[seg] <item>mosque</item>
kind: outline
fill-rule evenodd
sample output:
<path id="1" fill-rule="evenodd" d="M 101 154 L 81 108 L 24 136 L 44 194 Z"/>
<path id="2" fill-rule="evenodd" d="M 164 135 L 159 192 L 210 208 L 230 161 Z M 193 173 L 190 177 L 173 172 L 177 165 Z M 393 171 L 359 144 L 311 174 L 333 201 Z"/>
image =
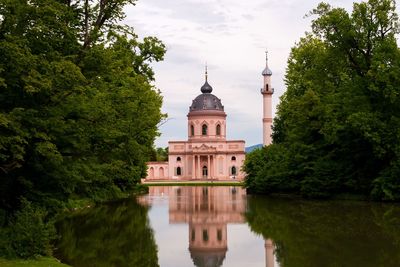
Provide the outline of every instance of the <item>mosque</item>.
<path id="1" fill-rule="evenodd" d="M 205 82 L 201 88 L 201 94 L 196 97 L 189 108 L 187 126 L 188 141 L 169 141 L 168 146 L 169 150 L 168 161 L 162 162 L 147 162 L 148 169 L 146 181 L 155 180 L 243 180 L 246 174 L 241 170 L 245 159 L 245 140 L 227 140 L 227 135 L 226 114 L 220 98 L 212 94 L 213 90 L 212 86 L 208 82 L 208 76 L 206 67 L 205 78 Z M 260 91 L 263 97 L 263 145 L 267 145 L 271 144 L 272 122 L 272 109 L 271 100 L 273 92 L 271 85 L 271 80 L 272 72 L 268 66 L 268 57 L 266 52 L 266 66 L 262 73 L 263 79 L 263 86 Z"/>

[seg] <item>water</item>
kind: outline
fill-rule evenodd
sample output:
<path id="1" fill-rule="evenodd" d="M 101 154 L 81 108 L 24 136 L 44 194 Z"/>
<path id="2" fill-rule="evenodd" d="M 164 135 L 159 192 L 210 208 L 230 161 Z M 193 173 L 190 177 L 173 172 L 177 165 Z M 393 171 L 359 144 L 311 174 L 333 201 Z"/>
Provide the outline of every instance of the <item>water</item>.
<path id="1" fill-rule="evenodd" d="M 400 206 L 375 203 L 340 201 L 313 201 L 247 196 L 244 190 L 238 187 L 151 187 L 148 195 L 80 211 L 70 215 L 58 223 L 59 239 L 56 256 L 64 262 L 76 267 L 85 266 L 138 266 L 186 267 L 195 266 L 209 267 L 220 266 L 264 266 L 268 267 L 373 266 L 400 266 Z"/>

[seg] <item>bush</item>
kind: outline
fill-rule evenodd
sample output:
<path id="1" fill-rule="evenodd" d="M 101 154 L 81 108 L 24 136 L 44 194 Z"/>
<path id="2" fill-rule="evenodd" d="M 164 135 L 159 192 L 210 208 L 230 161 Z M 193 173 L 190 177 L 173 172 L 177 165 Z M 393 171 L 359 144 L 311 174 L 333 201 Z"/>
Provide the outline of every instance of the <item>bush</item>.
<path id="1" fill-rule="evenodd" d="M 55 238 L 55 229 L 52 222 L 46 222 L 45 219 L 47 214 L 42 208 L 36 207 L 30 202 L 23 198 L 21 202 L 22 205 L 21 210 L 17 211 L 10 225 L 1 231 L 1 235 L 0 252 L 2 256 L 9 257 L 32 258 L 41 255 L 46 256 L 51 254 L 51 248 L 50 241 Z"/>

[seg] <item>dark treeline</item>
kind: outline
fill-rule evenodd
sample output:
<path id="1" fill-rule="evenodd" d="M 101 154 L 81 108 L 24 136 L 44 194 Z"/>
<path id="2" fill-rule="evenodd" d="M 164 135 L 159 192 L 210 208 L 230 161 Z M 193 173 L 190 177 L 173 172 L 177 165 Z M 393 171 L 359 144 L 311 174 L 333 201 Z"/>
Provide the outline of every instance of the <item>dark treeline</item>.
<path id="1" fill-rule="evenodd" d="M 377 200 L 400 200 L 400 55 L 395 36 L 399 33 L 398 17 L 394 0 L 370 0 L 366 2 L 355 3 L 351 15 L 344 8 L 334 8 L 323 2 L 309 14 L 315 18 L 312 22 L 312 31 L 299 41 L 292 50 L 288 62 L 286 77 L 287 90 L 281 98 L 273 128 L 273 144 L 265 148 L 256 151 L 247 156 L 244 169 L 247 173 L 246 185 L 251 192 L 261 193 L 280 192 L 299 193 L 307 197 L 327 197 L 340 193 L 361 194 Z"/>
<path id="2" fill-rule="evenodd" d="M 0 256 L 18 256 L 25 257 L 51 253 L 50 241 L 54 234 L 54 228 L 48 220 L 58 211 L 83 198 L 99 201 L 117 198 L 133 188 L 145 176 L 146 168 L 145 162 L 154 154 L 153 144 L 157 133 L 157 125 L 165 116 L 160 112 L 162 98 L 158 90 L 153 87 L 154 74 L 149 64 L 163 59 L 165 47 L 157 38 L 149 37 L 139 40 L 132 28 L 119 24 L 124 17 L 123 8 L 128 4 L 135 4 L 134 0 L 0 0 L 0 226 Z"/>

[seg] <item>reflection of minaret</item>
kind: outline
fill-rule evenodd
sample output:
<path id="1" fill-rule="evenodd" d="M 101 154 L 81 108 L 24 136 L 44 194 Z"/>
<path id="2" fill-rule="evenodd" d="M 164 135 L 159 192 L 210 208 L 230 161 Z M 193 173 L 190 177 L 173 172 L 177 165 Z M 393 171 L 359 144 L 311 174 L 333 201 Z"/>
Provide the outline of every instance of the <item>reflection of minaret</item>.
<path id="1" fill-rule="evenodd" d="M 272 130 L 272 95 L 274 91 L 271 85 L 271 81 L 272 71 L 269 69 L 268 64 L 268 54 L 266 51 L 266 66 L 262 73 L 263 78 L 264 76 L 263 83 L 263 88 L 261 89 L 261 93 L 263 96 L 263 145 L 266 146 L 271 144 L 272 142 L 272 136 L 271 138 Z"/>
<path id="2" fill-rule="evenodd" d="M 275 249 L 273 241 L 270 239 L 266 239 L 265 242 L 265 252 L 266 258 L 265 263 L 266 261 L 266 267 L 274 267 L 275 260 L 274 253 L 274 249 Z"/>

